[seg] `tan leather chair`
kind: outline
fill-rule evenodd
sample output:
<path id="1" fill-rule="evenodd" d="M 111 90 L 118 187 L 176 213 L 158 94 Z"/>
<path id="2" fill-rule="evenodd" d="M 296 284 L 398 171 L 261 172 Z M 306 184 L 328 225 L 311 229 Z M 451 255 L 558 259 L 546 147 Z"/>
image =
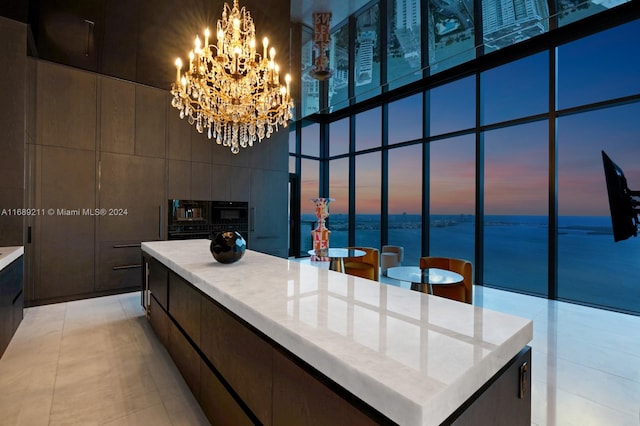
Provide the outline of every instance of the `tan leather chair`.
<path id="1" fill-rule="evenodd" d="M 463 281 L 461 284 L 441 285 L 432 285 L 432 294 L 472 304 L 473 300 L 473 270 L 471 262 L 463 259 L 448 258 L 442 257 L 420 257 L 420 269 L 433 268 L 437 268 L 457 272 L 463 276 Z"/>
<path id="2" fill-rule="evenodd" d="M 349 247 L 347 248 L 361 250 L 366 252 L 365 256 L 345 258 L 344 261 L 344 271 L 348 274 L 365 278 L 370 279 L 375 281 L 379 281 L 379 249 L 368 247 Z"/>

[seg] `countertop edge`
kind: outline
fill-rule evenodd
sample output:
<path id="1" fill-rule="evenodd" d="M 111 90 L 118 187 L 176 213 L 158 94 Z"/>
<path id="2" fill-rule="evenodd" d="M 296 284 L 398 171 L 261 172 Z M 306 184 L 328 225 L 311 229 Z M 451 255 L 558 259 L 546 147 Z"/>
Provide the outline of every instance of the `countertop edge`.
<path id="1" fill-rule="evenodd" d="M 0 271 L 8 266 L 14 261 L 24 254 L 24 246 L 9 246 L 7 247 L 0 247 L 0 253 L 2 253 L 0 260 Z"/>

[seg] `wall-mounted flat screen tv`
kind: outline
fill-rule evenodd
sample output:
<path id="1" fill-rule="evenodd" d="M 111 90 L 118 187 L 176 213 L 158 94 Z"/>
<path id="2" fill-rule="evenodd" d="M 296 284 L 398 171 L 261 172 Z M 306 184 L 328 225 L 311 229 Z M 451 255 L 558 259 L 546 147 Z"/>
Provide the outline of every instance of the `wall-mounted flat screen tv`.
<path id="1" fill-rule="evenodd" d="M 602 151 L 602 156 L 607 189 L 614 239 L 615 242 L 621 241 L 637 235 L 638 217 L 637 201 L 632 198 L 638 196 L 638 192 L 629 190 L 625 176 L 621 168 L 612 161 L 604 151 Z"/>

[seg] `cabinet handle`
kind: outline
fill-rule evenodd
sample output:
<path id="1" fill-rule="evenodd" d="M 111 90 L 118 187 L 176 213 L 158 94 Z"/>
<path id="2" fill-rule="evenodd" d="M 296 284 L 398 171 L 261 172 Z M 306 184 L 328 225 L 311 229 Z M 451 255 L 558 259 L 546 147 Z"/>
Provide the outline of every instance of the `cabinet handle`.
<path id="1" fill-rule="evenodd" d="M 255 208 L 253 207 L 251 208 L 250 209 L 250 232 L 254 232 L 255 230 Z"/>
<path id="2" fill-rule="evenodd" d="M 30 226 L 28 226 L 27 231 L 27 243 L 30 244 L 32 240 L 32 227 Z"/>
<path id="3" fill-rule="evenodd" d="M 134 243 L 132 244 L 115 244 L 114 243 L 113 248 L 128 248 L 141 247 L 141 243 Z"/>
<path id="4" fill-rule="evenodd" d="M 529 363 L 525 362 L 521 364 L 519 371 L 519 390 L 518 399 L 522 399 L 526 396 L 528 388 L 528 364 Z"/>
<path id="5" fill-rule="evenodd" d="M 111 269 L 115 271 L 120 270 L 133 269 L 137 268 L 141 268 L 142 265 L 138 264 L 133 264 L 135 265 L 130 265 L 116 266 Z"/>

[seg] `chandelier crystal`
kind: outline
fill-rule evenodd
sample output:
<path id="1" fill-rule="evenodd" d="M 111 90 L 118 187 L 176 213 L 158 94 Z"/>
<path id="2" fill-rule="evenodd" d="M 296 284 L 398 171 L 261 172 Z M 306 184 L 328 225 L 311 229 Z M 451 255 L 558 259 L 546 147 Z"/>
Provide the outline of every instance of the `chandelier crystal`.
<path id="1" fill-rule="evenodd" d="M 275 48 L 268 49 L 268 38 L 263 38 L 263 54 L 256 52 L 255 27 L 249 12 L 245 7 L 239 9 L 237 0 L 233 1 L 233 9 L 225 2 L 221 19 L 217 23 L 217 42 L 215 46 L 209 44 L 209 28 L 204 30 L 204 45 L 196 36 L 195 47 L 189 54 L 189 69 L 181 75 L 182 63 L 180 57 L 176 61 L 176 80 L 172 85 L 172 106 L 178 109 L 181 118 L 187 117 L 190 124 L 194 125 L 199 133 L 206 132 L 209 139 L 215 139 L 217 143 L 230 148 L 234 154 L 258 141 L 268 137 L 281 126 L 286 127 L 292 116 L 293 101 L 290 96 L 290 75 L 285 76 L 286 87 L 280 84 L 279 67 L 275 62 Z"/>

